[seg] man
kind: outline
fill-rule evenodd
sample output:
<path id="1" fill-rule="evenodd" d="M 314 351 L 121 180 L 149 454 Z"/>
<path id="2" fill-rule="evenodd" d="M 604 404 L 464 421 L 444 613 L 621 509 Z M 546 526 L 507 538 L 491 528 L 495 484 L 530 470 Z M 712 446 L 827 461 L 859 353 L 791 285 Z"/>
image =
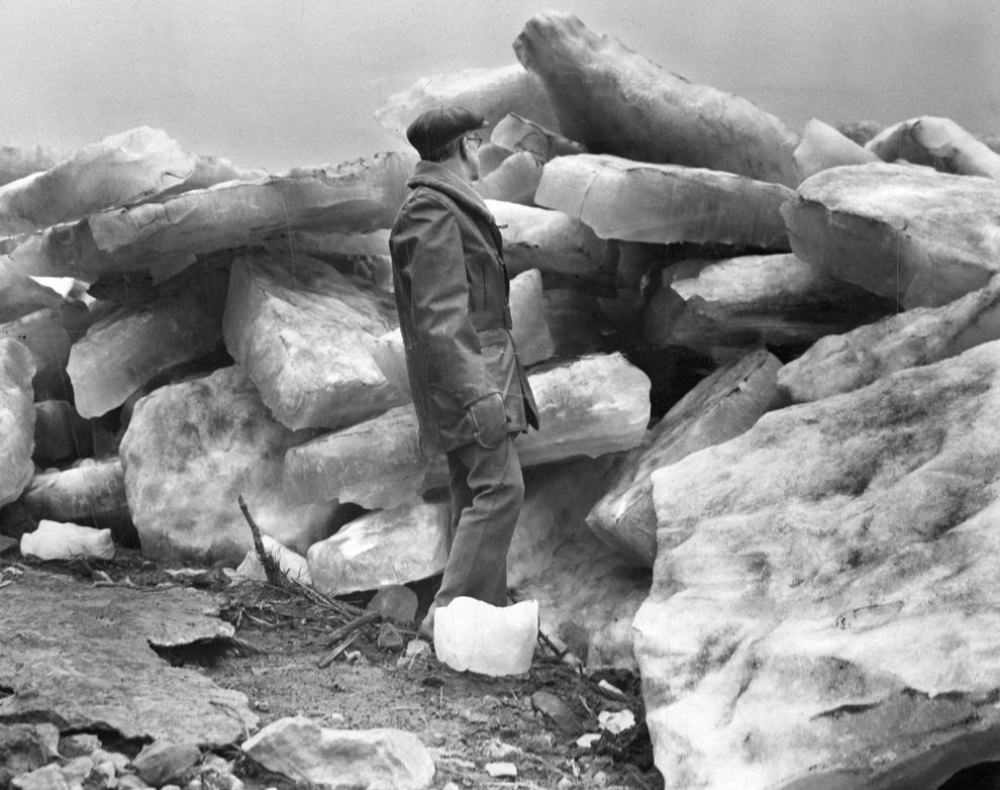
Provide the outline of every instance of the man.
<path id="1" fill-rule="evenodd" d="M 422 158 L 407 185 L 411 189 L 394 222 L 390 238 L 395 294 L 406 353 L 408 374 L 424 453 L 445 452 L 450 472 L 451 519 L 449 555 L 439 590 L 421 628 L 422 636 L 433 637 L 433 611 L 460 596 L 469 596 L 497 606 L 506 606 L 507 580 L 506 556 L 523 499 L 524 487 L 514 436 L 530 427 L 538 428 L 537 408 L 511 338 L 508 277 L 502 254 L 501 235 L 488 208 L 469 183 L 479 178 L 477 130 L 485 126 L 484 118 L 461 107 L 449 106 L 423 112 L 407 129 L 407 138 Z"/>

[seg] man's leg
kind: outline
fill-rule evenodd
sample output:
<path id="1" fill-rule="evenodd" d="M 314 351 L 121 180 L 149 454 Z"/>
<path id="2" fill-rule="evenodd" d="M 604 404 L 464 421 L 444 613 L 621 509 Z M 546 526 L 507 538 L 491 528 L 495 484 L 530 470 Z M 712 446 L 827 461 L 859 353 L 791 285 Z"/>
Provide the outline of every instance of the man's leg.
<path id="1" fill-rule="evenodd" d="M 469 596 L 497 606 L 506 606 L 507 580 L 507 554 L 524 496 L 524 486 L 518 454 L 512 436 L 508 437 L 497 449 L 486 449 L 475 443 L 451 451 L 448 455 L 453 477 L 452 488 L 453 508 L 464 500 L 465 504 L 460 513 L 452 513 L 454 528 L 449 555 L 440 588 L 435 599 L 436 606 L 445 606 L 456 597 Z M 467 492 L 458 484 L 463 478 Z"/>

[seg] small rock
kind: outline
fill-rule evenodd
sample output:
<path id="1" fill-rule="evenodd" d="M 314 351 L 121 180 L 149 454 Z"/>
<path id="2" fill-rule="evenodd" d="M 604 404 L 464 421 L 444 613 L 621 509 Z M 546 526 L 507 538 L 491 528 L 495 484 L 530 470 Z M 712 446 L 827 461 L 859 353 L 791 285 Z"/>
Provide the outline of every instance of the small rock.
<path id="1" fill-rule="evenodd" d="M 119 775 L 126 773 L 130 763 L 129 757 L 119 752 L 111 752 L 98 748 L 90 755 L 96 763 L 110 763 Z"/>
<path id="2" fill-rule="evenodd" d="M 58 766 L 53 763 L 16 777 L 11 782 L 11 786 L 17 790 L 77 790 L 81 787 L 78 783 L 74 788 L 67 780 Z"/>
<path id="3" fill-rule="evenodd" d="M 598 689 L 607 696 L 624 702 L 627 698 L 625 693 L 605 679 L 602 679 L 598 684 Z"/>
<path id="4" fill-rule="evenodd" d="M 422 639 L 417 638 L 412 640 L 407 644 L 406 651 L 406 656 L 412 658 L 428 655 L 432 649 L 430 643 Z"/>
<path id="5" fill-rule="evenodd" d="M 508 762 L 491 762 L 484 765 L 484 769 L 492 778 L 507 778 L 516 779 L 518 774 L 516 766 L 512 763 Z"/>
<path id="6" fill-rule="evenodd" d="M 57 747 L 59 735 L 57 727 L 50 724 L 14 724 L 0 726 L 0 787 L 4 786 L 11 778 L 40 768 L 58 757 Z"/>
<path id="7" fill-rule="evenodd" d="M 89 778 L 86 783 L 88 790 L 96 787 L 107 788 L 113 788 L 117 787 L 117 773 L 115 767 L 111 762 L 105 761 L 106 762 L 95 763 Z"/>
<path id="8" fill-rule="evenodd" d="M 562 699 L 554 694 L 544 691 L 538 691 L 531 695 L 531 701 L 534 709 L 540 712 L 561 731 L 567 734 L 578 735 L 583 728 L 579 720 Z"/>
<path id="9" fill-rule="evenodd" d="M 244 790 L 244 783 L 233 774 L 232 763 L 216 755 L 209 755 L 199 768 L 199 779 L 204 790 Z"/>
<path id="10" fill-rule="evenodd" d="M 60 738 L 59 743 L 59 754 L 64 757 L 70 759 L 81 756 L 88 756 L 101 748 L 101 741 L 96 735 L 89 733 L 77 733 Z"/>
<path id="11" fill-rule="evenodd" d="M 421 790 L 429 786 L 435 771 L 434 762 L 426 748 L 415 735 L 395 729 L 349 730 L 325 729 L 305 716 L 280 719 L 267 726 L 242 744 L 243 751 L 253 760 L 269 770 L 294 778 L 298 782 L 329 785 L 335 789 L 384 783 L 398 790 Z"/>
<path id="12" fill-rule="evenodd" d="M 386 622 L 381 624 L 377 640 L 378 648 L 393 651 L 403 649 L 405 642 L 402 635 L 396 627 L 390 623 Z"/>
<path id="13" fill-rule="evenodd" d="M 593 747 L 595 743 L 599 741 L 602 737 L 600 733 L 585 733 L 578 738 L 576 742 L 577 746 L 584 749 L 589 749 Z"/>
<path id="14" fill-rule="evenodd" d="M 601 729 L 615 735 L 620 734 L 634 727 L 636 723 L 635 717 L 631 710 L 626 709 L 618 712 L 602 711 L 598 716 L 598 721 Z"/>
<path id="15" fill-rule="evenodd" d="M 150 786 L 161 787 L 198 764 L 201 757 L 200 749 L 193 743 L 176 744 L 160 740 L 147 745 L 133 760 L 133 766 L 140 777 Z"/>
<path id="16" fill-rule="evenodd" d="M 70 761 L 61 767 L 61 770 L 68 783 L 73 787 L 82 786 L 84 782 L 91 774 L 95 767 L 95 761 L 89 756 L 80 756 Z"/>
<path id="17" fill-rule="evenodd" d="M 490 739 L 483 747 L 485 754 L 493 760 L 503 760 L 506 758 L 510 758 L 519 754 L 520 750 L 511 744 L 507 744 L 497 739 Z"/>
<path id="18" fill-rule="evenodd" d="M 430 644 L 426 641 L 422 639 L 416 638 L 407 643 L 404 653 L 397 661 L 397 667 L 408 668 L 421 661 L 433 657 L 433 651 Z"/>
<path id="19" fill-rule="evenodd" d="M 118 790 L 146 790 L 150 787 L 137 775 L 128 773 L 118 778 Z"/>

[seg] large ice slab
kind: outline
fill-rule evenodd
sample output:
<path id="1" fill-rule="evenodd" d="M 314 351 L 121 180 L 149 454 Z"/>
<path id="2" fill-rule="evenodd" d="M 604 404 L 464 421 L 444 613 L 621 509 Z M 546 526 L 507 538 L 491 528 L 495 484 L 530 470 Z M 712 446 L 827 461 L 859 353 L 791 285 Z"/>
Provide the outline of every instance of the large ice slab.
<path id="1" fill-rule="evenodd" d="M 396 307 L 390 296 L 359 280 L 343 276 L 331 266 L 305 256 L 250 254 L 239 257 L 233 264 L 224 322 L 226 345 L 234 359 L 246 369 L 275 418 L 292 429 L 311 427 L 337 428 L 360 421 L 407 401 L 404 395 L 387 380 L 373 357 L 377 337 L 397 326 Z"/>
<path id="2" fill-rule="evenodd" d="M 559 127 L 547 94 L 538 78 L 517 63 L 495 68 L 475 68 L 423 78 L 409 88 L 391 96 L 375 112 L 375 118 L 380 125 L 405 140 L 405 129 L 421 112 L 442 105 L 457 104 L 483 116 L 489 125 L 483 132 L 488 135 L 494 125 L 510 113 L 515 113 L 557 131 Z"/>
<path id="3" fill-rule="evenodd" d="M 538 205 L 562 211 L 590 226 L 600 238 L 659 243 L 691 242 L 749 247 L 777 251 L 788 250 L 787 232 L 778 208 L 795 194 L 785 186 L 709 169 L 632 161 L 617 156 L 583 154 L 559 157 L 546 163 L 536 197 Z"/>
<path id="4" fill-rule="evenodd" d="M 547 321 L 541 273 L 537 270 L 533 269 L 521 273 L 510 281 L 510 306 L 513 326 L 512 333 L 519 360 L 525 367 L 541 363 L 553 357 L 556 348 Z"/>
<path id="5" fill-rule="evenodd" d="M 540 430 L 522 434 L 518 439 L 518 451 L 524 467 L 562 460 L 576 456 L 598 457 L 631 449 L 641 443 L 650 419 L 650 381 L 646 374 L 619 353 L 592 355 L 556 365 L 528 375 L 539 409 Z"/>
<path id="6" fill-rule="evenodd" d="M 571 287 L 600 294 L 613 292 L 615 256 L 607 241 L 599 238 L 589 226 L 563 212 L 502 201 L 486 200 L 487 204 L 498 224 L 503 238 L 504 258 L 511 276 L 530 269 L 540 270 L 545 286 Z"/>
<path id="7" fill-rule="evenodd" d="M 35 370 L 35 364 L 31 352 L 25 345 L 14 339 L 0 337 L 0 507 L 18 498 L 29 483 L 34 472 L 32 457 L 34 442 L 34 419 L 32 380 Z"/>
<path id="8" fill-rule="evenodd" d="M 849 330 L 895 312 L 897 307 L 892 300 L 876 296 L 855 285 L 835 279 L 817 264 L 804 262 L 791 253 L 761 256 L 743 256 L 726 260 L 684 263 L 667 268 L 663 274 L 663 287 L 669 288 L 685 302 L 680 316 L 669 316 L 670 328 L 665 342 L 688 347 L 713 356 L 757 346 L 804 348 L 824 336 Z"/>
<path id="9" fill-rule="evenodd" d="M 523 66 L 538 75 L 545 85 L 557 115 L 561 133 L 585 145 L 590 152 L 613 154 L 641 161 L 677 164 L 739 173 L 753 179 L 794 186 L 797 182 L 792 154 L 798 138 L 782 121 L 745 99 L 688 80 L 671 73 L 611 37 L 595 34 L 571 13 L 545 12 L 531 18 L 513 44 L 516 53 Z"/>
<path id="10" fill-rule="evenodd" d="M 877 155 L 849 138 L 837 129 L 817 119 L 813 118 L 808 121 L 804 128 L 801 141 L 794 151 L 793 155 L 799 179 L 803 180 L 823 170 L 838 166 L 860 164 L 881 161 Z"/>
<path id="11" fill-rule="evenodd" d="M 642 444 L 626 454 L 611 475 L 606 492 L 587 515 L 587 524 L 601 539 L 641 566 L 652 567 L 656 556 L 656 515 L 654 510 L 651 474 L 656 470 L 676 462 L 696 451 L 724 442 L 747 431 L 760 416 L 783 403 L 776 385 L 776 375 L 782 363 L 765 349 L 758 349 L 722 366 L 703 379 L 669 410 L 644 438 Z"/>
<path id="12" fill-rule="evenodd" d="M 534 121 L 522 117 L 514 113 L 506 115 L 493 129 L 490 138 L 492 143 L 513 152 L 520 151 L 533 153 L 543 163 L 557 156 L 584 153 L 587 151 L 583 145 L 560 134 Z"/>
<path id="13" fill-rule="evenodd" d="M 0 146 L 0 185 L 5 184 L 35 173 L 47 170 L 67 157 L 67 152 L 41 146 L 28 147 L 10 146 Z"/>
<path id="14" fill-rule="evenodd" d="M 59 293 L 34 279 L 15 270 L 7 256 L 0 255 L 0 324 L 16 320 L 35 311 L 60 305 L 65 300 Z"/>
<path id="15" fill-rule="evenodd" d="M 365 233 L 389 227 L 406 193 L 405 183 L 416 160 L 415 154 L 391 152 L 333 167 L 294 170 L 283 176 L 270 176 L 251 181 L 231 181 L 167 196 L 159 200 L 92 213 L 85 221 L 62 223 L 19 239 L 9 256 L 21 274 L 78 277 L 90 280 L 109 272 L 148 271 L 157 266 L 170 265 L 194 255 L 242 246 L 284 232 L 297 230 L 346 233 Z"/>
<path id="16" fill-rule="evenodd" d="M 1000 179 L 1000 155 L 955 122 L 947 118 L 927 116 L 907 120 L 885 129 L 866 144 L 865 148 L 887 162 L 902 160 L 914 164 L 928 165 L 944 172 L 979 176 Z"/>
<path id="17" fill-rule="evenodd" d="M 419 445 L 417 417 L 411 405 L 397 407 L 371 419 L 319 437 L 292 448 L 285 455 L 283 473 L 283 490 L 290 503 L 304 503 L 336 500 L 354 503 L 370 509 L 390 508 L 410 502 L 435 484 L 429 478 L 436 477 L 439 482 L 446 482 L 447 474 L 443 456 L 431 459 L 423 454 Z M 437 475 L 431 470 L 436 466 Z"/>
<path id="18" fill-rule="evenodd" d="M 818 173 L 801 184 L 794 199 L 782 207 L 793 250 L 803 260 L 820 265 L 836 278 L 852 282 L 876 294 L 896 299 L 905 307 L 937 306 L 982 287 L 1000 268 L 1000 191 L 992 179 L 944 174 L 925 168 L 893 164 L 872 164 L 840 167 Z"/>
<path id="19" fill-rule="evenodd" d="M 85 336 L 73 344 L 69 355 L 67 371 L 73 386 L 74 400 L 78 413 L 85 418 L 98 417 L 119 406 L 144 385 L 163 372 L 211 352 L 222 339 L 222 316 L 227 292 L 228 270 L 211 270 L 196 278 L 187 278 L 179 287 L 166 289 L 159 297 L 138 306 L 123 306 L 91 325 Z"/>
<path id="20" fill-rule="evenodd" d="M 90 525 L 120 534 L 131 523 L 126 496 L 123 466 L 117 455 L 99 460 L 86 459 L 66 469 L 52 469 L 35 474 L 25 492 L 23 499 L 25 510 L 37 519 L 48 519 L 59 522 Z"/>
<path id="21" fill-rule="evenodd" d="M 978 344 L 1000 339 L 1000 276 L 994 276 L 985 287 L 937 308 L 918 308 L 889 316 L 846 333 L 822 338 L 800 356 L 786 364 L 778 373 L 778 385 L 793 402 L 807 402 L 858 389 L 894 372 L 910 367 L 929 364 L 954 356 Z"/>
<path id="22" fill-rule="evenodd" d="M 539 601 L 539 631 L 562 643 L 587 666 L 637 669 L 632 647 L 631 620 L 650 589 L 650 573 L 632 566 L 623 556 L 611 550 L 588 529 L 583 518 L 604 489 L 611 456 L 596 459 L 582 458 L 525 470 L 525 498 L 508 554 L 508 583 L 521 600 Z"/>
<path id="23" fill-rule="evenodd" d="M 329 169 L 309 170 L 247 182 L 228 182 L 205 189 L 183 193 L 161 203 L 148 203 L 124 210 L 101 212 L 91 217 L 89 223 L 97 247 L 104 252 L 139 251 L 164 254 L 195 253 L 237 246 L 276 230 L 317 230 L 362 233 L 389 226 L 405 194 L 405 181 L 412 169 L 414 157 L 392 152 Z"/>
<path id="24" fill-rule="evenodd" d="M 526 205 L 533 205 L 536 192 L 543 173 L 543 162 L 531 152 L 521 151 L 512 154 L 506 158 L 493 170 L 473 183 L 474 188 L 484 199 L 506 201 Z"/>
<path id="25" fill-rule="evenodd" d="M 8 235 L 40 229 L 69 220 L 78 219 L 102 209 L 143 200 L 183 183 L 195 171 L 196 157 L 183 151 L 178 143 L 159 130 L 143 126 L 110 136 L 99 142 L 85 147 L 72 156 L 49 169 L 0 186 L 0 234 Z"/>
<path id="26" fill-rule="evenodd" d="M 84 335 L 91 320 L 87 308 L 78 303 L 66 303 L 58 307 L 42 309 L 24 316 L 16 321 L 0 324 L 0 338 L 9 337 L 20 341 L 29 348 L 35 359 L 34 391 L 36 400 L 57 399 L 72 400 L 72 387 L 66 370 L 71 351 L 72 345 Z"/>
<path id="27" fill-rule="evenodd" d="M 668 787 L 737 789 L 939 787 L 960 768 L 1000 757 L 1000 713 L 993 702 L 1000 689 L 1000 550 L 998 487 L 1000 480 L 1000 342 L 994 341 L 933 365 L 901 371 L 854 392 L 770 412 L 740 436 L 652 472 L 658 548 L 652 593 L 635 618 L 636 644 L 655 761 Z"/>
<path id="28" fill-rule="evenodd" d="M 285 450 L 316 435 L 311 431 L 293 432 L 273 420 L 249 379 L 238 367 L 228 367 L 201 378 L 159 388 L 138 402 L 120 446 L 128 502 L 144 555 L 157 560 L 211 562 L 225 560 L 238 565 L 252 545 L 251 533 L 237 502 L 241 493 L 261 530 L 302 554 L 314 542 L 327 536 L 335 504 L 295 506 L 281 494 L 281 470 Z"/>
<path id="29" fill-rule="evenodd" d="M 426 503 L 418 500 L 361 516 L 345 524 L 333 535 L 312 545 L 307 553 L 310 574 L 316 587 L 329 595 L 339 595 L 359 591 L 375 590 L 387 585 L 402 584 L 428 578 L 443 571 L 448 554 L 449 506 L 445 503 Z"/>
<path id="30" fill-rule="evenodd" d="M 371 508 L 383 508 L 405 503 L 429 488 L 446 482 L 443 456 L 426 457 L 420 450 L 416 418 L 411 406 L 403 406 L 375 418 L 291 448 L 285 455 L 284 484 L 287 497 L 294 502 L 327 501 L 337 499 Z M 591 356 L 528 374 L 540 411 L 541 430 L 520 435 L 517 440 L 522 466 L 532 466 L 582 455 L 596 457 L 629 449 L 641 443 L 650 416 L 649 378 L 619 354 Z"/>

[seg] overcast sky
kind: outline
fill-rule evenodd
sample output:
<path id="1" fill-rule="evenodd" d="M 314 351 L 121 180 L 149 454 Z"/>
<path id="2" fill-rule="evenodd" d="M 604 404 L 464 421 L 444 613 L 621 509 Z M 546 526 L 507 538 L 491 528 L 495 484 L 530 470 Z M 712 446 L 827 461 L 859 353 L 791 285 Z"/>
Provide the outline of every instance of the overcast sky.
<path id="1" fill-rule="evenodd" d="M 866 118 L 888 123 L 921 114 L 947 115 L 973 131 L 1000 131 L 1000 0 L 587 0 L 543 3 L 520 0 L 439 0 L 431 2 L 332 0 L 0 0 L 0 145 L 45 145 L 70 150 L 138 125 L 161 127 L 190 151 L 227 157 L 242 165 L 280 170 L 297 165 L 335 163 L 383 150 L 393 142 L 371 117 L 376 107 L 423 76 L 516 62 L 511 43 L 534 12 L 548 8 L 573 11 L 595 32 L 607 33 L 676 74 L 748 97 L 798 129 L 813 115 L 829 122 Z"/>

